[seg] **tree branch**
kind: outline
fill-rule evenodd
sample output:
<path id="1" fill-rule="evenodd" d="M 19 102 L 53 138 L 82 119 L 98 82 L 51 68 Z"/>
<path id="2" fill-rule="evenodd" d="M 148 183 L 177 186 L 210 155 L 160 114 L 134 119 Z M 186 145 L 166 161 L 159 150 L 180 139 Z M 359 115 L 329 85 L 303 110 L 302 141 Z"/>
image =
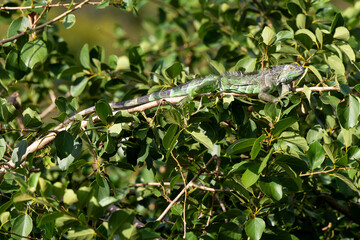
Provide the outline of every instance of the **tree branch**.
<path id="1" fill-rule="evenodd" d="M 22 10 L 33 9 L 37 9 L 47 7 L 68 7 L 72 5 L 72 6 L 76 6 L 82 3 L 71 3 L 73 4 L 67 3 L 59 3 L 61 2 L 53 4 L 46 5 L 34 6 L 35 5 L 27 6 L 21 6 L 17 7 L 5 6 L 0 7 L 0 10 Z M 89 2 L 86 4 L 94 5 L 98 5 L 102 2 Z"/>
<path id="2" fill-rule="evenodd" d="M 73 8 L 67 11 L 51 20 L 43 24 L 38 26 L 33 29 L 29 29 L 12 37 L 0 41 L 0 45 L 2 45 L 5 43 L 10 42 L 33 31 L 36 31 L 41 29 L 61 19 L 72 12 L 79 9 L 85 4 L 89 2 L 91 0 L 84 0 L 84 1 L 77 5 Z"/>

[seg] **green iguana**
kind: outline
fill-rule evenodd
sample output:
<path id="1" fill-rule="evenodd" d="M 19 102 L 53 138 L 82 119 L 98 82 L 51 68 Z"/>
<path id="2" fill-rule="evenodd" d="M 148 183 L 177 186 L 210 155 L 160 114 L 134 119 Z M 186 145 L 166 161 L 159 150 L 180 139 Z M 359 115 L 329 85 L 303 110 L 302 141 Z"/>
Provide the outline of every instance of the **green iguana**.
<path id="1" fill-rule="evenodd" d="M 216 92 L 250 94 L 258 94 L 258 98 L 265 101 L 272 102 L 279 101 L 283 94 L 289 91 L 291 87 L 290 83 L 304 74 L 304 67 L 294 64 L 289 65 L 277 65 L 273 66 L 269 69 L 257 72 L 249 73 L 231 72 L 220 75 L 210 75 L 206 77 L 192 80 L 184 84 L 161 91 L 129 100 L 118 102 L 110 103 L 110 107 L 113 109 L 129 108 L 165 98 L 178 97 L 184 96 L 189 99 L 192 99 L 201 94 Z M 95 112 L 95 107 L 92 107 L 79 112 L 80 115 L 84 115 Z M 280 96 L 281 97 L 277 98 L 269 94 L 277 91 L 279 92 Z M 69 122 L 75 119 L 74 116 L 65 122 Z"/>

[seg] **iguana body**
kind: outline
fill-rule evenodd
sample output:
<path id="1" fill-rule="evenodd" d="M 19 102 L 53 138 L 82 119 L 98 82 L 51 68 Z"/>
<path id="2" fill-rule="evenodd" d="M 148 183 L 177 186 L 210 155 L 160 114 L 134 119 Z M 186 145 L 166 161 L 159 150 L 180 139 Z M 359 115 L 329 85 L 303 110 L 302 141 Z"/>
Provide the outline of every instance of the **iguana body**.
<path id="1" fill-rule="evenodd" d="M 300 77 L 304 72 L 304 68 L 298 65 L 293 64 L 291 65 L 278 65 L 266 70 L 255 73 L 250 73 L 232 72 L 223 74 L 218 76 L 214 75 L 210 75 L 204 78 L 196 79 L 190 81 L 186 83 L 173 88 L 168 89 L 133 99 L 125 101 L 110 104 L 112 108 L 122 108 L 131 107 L 166 98 L 184 96 L 193 98 L 200 94 L 216 92 L 227 92 L 245 94 L 258 94 L 259 99 L 270 102 L 274 102 L 279 100 L 269 94 L 277 90 L 280 92 L 294 80 Z"/>
<path id="2" fill-rule="evenodd" d="M 277 91 L 282 94 L 290 89 L 290 83 L 301 76 L 304 72 L 304 68 L 295 64 L 289 65 L 278 65 L 274 66 L 270 69 L 252 73 L 246 73 L 236 72 L 226 73 L 218 76 L 214 75 L 210 75 L 204 78 L 195 79 L 176 87 L 153 93 L 133 99 L 119 102 L 110 103 L 111 108 L 115 109 L 128 108 L 136 106 L 165 98 L 178 97 L 184 96 L 191 99 L 201 94 L 216 92 L 227 92 L 245 94 L 258 94 L 258 98 L 265 101 L 272 102 L 278 101 L 278 99 L 269 94 L 275 91 Z M 95 112 L 95 108 L 91 107 L 80 112 L 79 115 L 84 115 Z M 72 120 L 73 117 L 64 123 L 66 123 Z"/>

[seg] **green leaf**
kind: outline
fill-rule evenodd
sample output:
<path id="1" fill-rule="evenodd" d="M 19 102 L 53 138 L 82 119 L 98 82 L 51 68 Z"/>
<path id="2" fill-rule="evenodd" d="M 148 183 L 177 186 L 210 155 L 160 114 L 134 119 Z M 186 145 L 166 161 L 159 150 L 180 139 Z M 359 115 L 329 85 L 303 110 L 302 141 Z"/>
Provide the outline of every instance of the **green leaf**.
<path id="1" fill-rule="evenodd" d="M 345 100 L 345 101 L 339 103 L 337 107 L 337 115 L 340 123 L 343 128 L 348 129 L 353 127 L 357 125 L 358 123 L 359 116 L 360 110 L 360 106 L 359 102 L 355 96 L 349 95 Z"/>
<path id="2" fill-rule="evenodd" d="M 40 227 L 46 224 L 53 223 L 54 223 L 56 219 L 61 217 L 65 215 L 65 213 L 59 212 L 52 212 L 50 213 L 46 213 L 41 216 L 39 221 L 38 222 L 37 226 Z"/>
<path id="3" fill-rule="evenodd" d="M 219 73 L 217 74 L 223 74 L 226 70 L 224 66 L 219 62 L 213 60 L 209 60 L 211 61 L 209 62 L 212 67 Z"/>
<path id="4" fill-rule="evenodd" d="M 300 30 L 296 31 L 295 35 L 304 34 L 311 38 L 312 41 L 315 42 L 316 42 L 316 37 L 314 33 L 307 29 L 298 29 Z"/>
<path id="5" fill-rule="evenodd" d="M 114 239 L 114 236 L 119 236 L 116 238 L 123 239 L 131 239 L 131 236 L 136 229 L 133 225 L 134 218 L 134 214 L 132 211 L 128 210 L 118 210 L 120 211 L 113 212 L 109 220 L 109 239 Z"/>
<path id="6" fill-rule="evenodd" d="M 298 121 L 296 118 L 290 117 L 288 118 L 286 118 L 282 119 L 275 124 L 273 129 L 272 134 L 275 138 L 276 137 L 282 133 L 285 130 Z"/>
<path id="7" fill-rule="evenodd" d="M 265 229 L 265 221 L 262 219 L 258 218 L 254 218 L 250 220 L 248 220 L 245 224 L 245 231 L 247 235 L 252 239 L 250 240 L 259 240 L 261 237 Z"/>
<path id="8" fill-rule="evenodd" d="M 29 108 L 28 108 L 23 112 L 22 117 L 22 119 L 23 123 L 26 128 L 37 128 L 41 126 L 42 124 L 42 122 L 39 114 L 31 109 Z"/>
<path id="9" fill-rule="evenodd" d="M 12 153 L 11 158 L 12 162 L 16 165 L 14 166 L 19 166 L 21 163 L 22 156 L 26 153 L 27 146 L 27 142 L 26 139 L 22 139 L 24 140 L 19 141 L 16 145 Z"/>
<path id="10" fill-rule="evenodd" d="M 340 40 L 346 41 L 350 38 L 350 34 L 348 29 L 346 27 L 340 26 L 335 29 L 335 33 L 334 33 L 333 37 Z"/>
<path id="11" fill-rule="evenodd" d="M 28 17 L 22 17 L 17 19 L 16 19 L 12 21 L 8 29 L 7 36 L 9 38 L 14 36 L 18 34 L 27 30 L 28 29 L 30 29 L 31 25 Z"/>
<path id="12" fill-rule="evenodd" d="M 327 62 L 332 69 L 334 69 L 337 74 L 341 75 L 345 74 L 345 68 L 341 59 L 336 55 L 332 55 L 328 57 Z"/>
<path id="13" fill-rule="evenodd" d="M 312 65 L 310 65 L 309 68 L 314 74 L 318 79 L 320 83 L 321 81 L 322 83 L 322 77 L 320 73 L 316 67 Z"/>
<path id="14" fill-rule="evenodd" d="M 80 137 L 77 137 L 75 140 L 71 154 L 63 158 L 60 158 L 58 155 L 57 158 L 56 157 L 60 169 L 63 170 L 67 170 L 69 167 L 73 162 L 76 159 L 80 156 L 82 147 L 82 141 Z M 67 147 L 70 148 L 70 145 Z"/>
<path id="15" fill-rule="evenodd" d="M 6 144 L 5 140 L 1 135 L 0 138 L 0 159 L 2 159 L 6 151 Z"/>
<path id="16" fill-rule="evenodd" d="M 276 41 L 282 41 L 290 39 L 293 39 L 294 37 L 294 33 L 290 31 L 286 30 L 285 30 L 278 32 L 276 35 Z"/>
<path id="17" fill-rule="evenodd" d="M 73 150 L 74 146 L 74 141 L 72 136 L 69 132 L 65 131 L 60 131 L 56 136 L 54 141 L 56 149 L 57 155 L 61 160 L 69 155 L 70 155 Z"/>
<path id="18" fill-rule="evenodd" d="M 320 44 L 320 48 L 323 44 L 323 34 L 321 30 L 319 29 L 321 28 L 316 28 L 315 33 L 317 39 L 319 44 Z"/>
<path id="19" fill-rule="evenodd" d="M 262 142 L 264 141 L 266 137 L 265 135 L 261 135 L 260 137 L 256 139 L 250 153 L 251 159 L 255 159 L 260 151 L 262 146 Z"/>
<path id="20" fill-rule="evenodd" d="M 360 191 L 354 184 L 350 179 L 340 173 L 334 173 L 330 175 L 333 175 L 344 182 L 350 189 L 358 193 L 359 195 L 360 193 Z"/>
<path id="21" fill-rule="evenodd" d="M 36 172 L 38 173 L 32 173 L 29 178 L 28 183 L 28 187 L 29 185 L 28 191 L 33 192 L 35 192 L 38 184 L 41 172 Z"/>
<path id="22" fill-rule="evenodd" d="M 111 137 L 115 137 L 119 136 L 122 131 L 123 130 L 122 125 L 121 123 L 116 123 L 118 124 L 113 124 L 109 129 L 109 133 Z"/>
<path id="23" fill-rule="evenodd" d="M 222 224 L 219 230 L 219 234 L 217 239 L 224 239 L 231 240 L 242 239 L 242 227 L 233 222 L 227 222 Z"/>
<path id="24" fill-rule="evenodd" d="M 104 100 L 99 100 L 99 101 L 95 103 L 95 109 L 97 114 L 101 120 L 102 122 L 107 123 L 107 120 L 109 116 L 112 116 L 112 110 L 109 104 Z"/>
<path id="25" fill-rule="evenodd" d="M 263 41 L 267 46 L 271 45 L 275 42 L 276 38 L 276 36 L 275 31 L 271 28 L 267 26 L 266 25 L 262 32 L 261 37 L 262 35 Z"/>
<path id="26" fill-rule="evenodd" d="M 330 33 L 334 33 L 335 29 L 340 26 L 343 26 L 344 24 L 344 20 L 341 13 L 339 11 L 333 18 L 333 19 L 330 29 Z"/>
<path id="27" fill-rule="evenodd" d="M 180 75 L 181 71 L 182 71 L 182 67 L 181 63 L 177 62 L 174 63 L 169 67 L 165 70 L 168 76 L 172 79 L 173 79 Z"/>
<path id="28" fill-rule="evenodd" d="M 41 63 L 45 61 L 47 57 L 47 53 L 48 55 L 46 44 L 40 39 L 35 39 L 34 41 L 28 42 L 22 47 L 21 52 L 21 58 L 27 67 L 32 68 L 38 63 Z"/>
<path id="29" fill-rule="evenodd" d="M 114 138 L 109 135 L 111 134 L 107 133 L 106 136 L 106 141 L 104 145 L 105 151 L 105 152 L 110 154 L 115 152 L 116 150 L 116 142 Z"/>
<path id="30" fill-rule="evenodd" d="M 18 236 L 16 235 L 24 236 L 28 236 L 31 232 L 33 228 L 33 224 L 32 220 L 30 216 L 26 214 L 22 214 L 15 218 L 15 219 L 12 225 L 11 231 L 18 235 L 11 234 L 13 235 L 11 235 L 13 239 L 25 239 Z"/>
<path id="31" fill-rule="evenodd" d="M 322 146 L 319 142 L 316 141 L 309 145 L 309 150 L 307 151 L 307 155 L 310 165 L 311 169 L 314 169 L 318 167 L 322 164 L 325 159 L 325 152 Z"/>
<path id="32" fill-rule="evenodd" d="M 230 69 L 230 71 L 236 71 L 234 70 L 244 69 L 245 72 L 251 72 L 255 71 L 256 65 L 256 58 L 254 58 L 250 56 L 246 56 L 242 58 L 236 63 L 234 69 Z"/>
<path id="33" fill-rule="evenodd" d="M 11 104 L 7 103 L 6 99 L 1 98 L 0 101 L 0 121 L 5 122 L 3 123 L 8 123 L 14 119 L 15 119 L 18 114 L 18 112 L 15 107 Z"/>
<path id="34" fill-rule="evenodd" d="M 168 110 L 164 110 L 162 113 L 165 118 L 165 120 L 169 123 L 176 124 L 180 126 L 181 126 L 182 122 L 181 121 L 181 116 L 178 111 L 177 111 L 173 109 L 166 109 Z"/>
<path id="35" fill-rule="evenodd" d="M 69 29 L 75 24 L 76 20 L 76 18 L 74 14 L 69 14 L 65 16 L 62 23 L 65 29 Z"/>
<path id="36" fill-rule="evenodd" d="M 275 177 L 270 177 L 269 179 L 263 180 L 259 182 L 259 185 L 261 189 L 264 193 L 272 198 L 277 201 L 281 200 L 283 196 L 283 188 L 279 180 Z"/>
<path id="37" fill-rule="evenodd" d="M 83 77 L 78 77 L 72 84 L 70 88 L 70 92 L 73 97 L 77 97 L 77 96 L 81 95 L 81 94 L 84 90 L 87 85 L 89 79 L 85 76 L 81 76 Z"/>
<path id="38" fill-rule="evenodd" d="M 256 162 L 252 162 L 249 166 L 245 171 L 241 177 L 241 181 L 244 185 L 244 186 L 248 188 L 249 187 L 256 183 L 260 176 L 259 170 L 259 166 L 261 166 Z"/>
<path id="39" fill-rule="evenodd" d="M 82 48 L 80 54 L 80 62 L 83 67 L 87 69 L 90 69 L 90 61 L 89 48 L 87 42 Z"/>
<path id="40" fill-rule="evenodd" d="M 63 196 L 63 202 L 68 205 L 72 205 L 78 202 L 78 199 L 76 194 L 73 189 L 65 189 L 65 192 Z"/>
<path id="41" fill-rule="evenodd" d="M 239 140 L 235 142 L 228 147 L 226 151 L 227 155 L 231 156 L 232 155 L 242 153 L 250 150 L 254 144 L 254 142 L 257 140 L 254 138 L 248 138 L 250 139 L 240 140 Z"/>
<path id="42" fill-rule="evenodd" d="M 103 9 L 109 6 L 109 1 L 107 0 L 102 0 L 100 4 L 96 5 L 95 6 L 96 9 Z"/>
<path id="43" fill-rule="evenodd" d="M 306 29 L 306 16 L 302 13 L 301 13 L 297 15 L 296 18 L 296 24 L 299 29 Z"/>
<path id="44" fill-rule="evenodd" d="M 206 147 L 211 151 L 213 150 L 213 144 L 211 140 L 203 133 L 202 132 L 198 132 L 192 131 L 194 132 L 189 132 L 195 140 L 202 144 Z"/>
<path id="45" fill-rule="evenodd" d="M 295 3 L 291 2 L 290 1 L 287 5 L 287 8 L 291 15 L 296 16 L 301 13 L 302 13 L 302 10 L 300 6 Z"/>
<path id="46" fill-rule="evenodd" d="M 285 141 L 293 144 L 297 146 L 303 150 L 303 151 L 307 151 L 308 149 L 309 148 L 305 138 L 304 138 L 298 134 L 294 132 L 286 131 L 283 131 L 279 137 L 280 140 L 284 140 Z"/>
<path id="47" fill-rule="evenodd" d="M 300 34 L 295 34 L 295 38 L 305 49 L 309 50 L 311 49 L 313 45 L 313 41 L 311 37 L 306 34 L 302 33 L 298 33 Z"/>
<path id="48" fill-rule="evenodd" d="M 70 240 L 74 239 L 75 240 L 83 239 L 81 240 L 90 239 L 88 240 L 94 239 L 95 231 L 91 228 L 81 227 L 80 229 L 76 228 L 73 230 L 69 230 L 68 235 L 67 233 L 67 238 Z"/>
<path id="49" fill-rule="evenodd" d="M 178 130 L 178 126 L 174 124 L 172 124 L 168 129 L 163 138 L 162 143 L 164 147 L 167 151 L 171 151 L 175 144 L 177 140 L 177 137 L 175 137 L 175 133 L 176 134 Z"/>
<path id="50" fill-rule="evenodd" d="M 355 62 L 356 58 L 355 60 L 355 55 L 354 50 L 350 45 L 345 43 L 346 44 L 341 44 L 337 46 L 341 49 L 341 51 L 345 53 L 351 62 Z"/>

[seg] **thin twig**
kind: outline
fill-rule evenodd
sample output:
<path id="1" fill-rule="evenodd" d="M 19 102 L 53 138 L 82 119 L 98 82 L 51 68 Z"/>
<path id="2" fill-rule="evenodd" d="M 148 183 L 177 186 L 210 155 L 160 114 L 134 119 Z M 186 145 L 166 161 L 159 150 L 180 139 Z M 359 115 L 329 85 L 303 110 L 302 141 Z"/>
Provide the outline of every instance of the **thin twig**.
<path id="1" fill-rule="evenodd" d="M 37 9 L 47 7 L 68 7 L 72 5 L 75 6 L 79 5 L 81 3 L 59 3 L 61 2 L 53 4 L 45 5 L 40 5 L 34 6 L 36 5 L 26 6 L 17 6 L 19 7 L 4 6 L 0 7 L 0 10 L 22 10 L 33 9 Z M 97 5 L 101 3 L 102 2 L 89 2 L 86 4 L 93 5 Z"/>
<path id="2" fill-rule="evenodd" d="M 183 205 L 183 217 L 184 231 L 183 238 L 187 237 L 186 236 L 186 206 L 187 194 L 187 190 L 185 187 L 184 207 Z M 170 151 L 170 153 L 173 158 L 176 162 L 179 167 L 179 169 L 184 185 L 186 185 L 186 179 L 183 173 L 183 170 L 181 165 L 175 156 L 174 156 L 172 151 Z"/>
<path id="3" fill-rule="evenodd" d="M 191 180 L 182 190 L 173 200 L 162 213 L 157 219 L 157 221 L 162 221 L 166 215 L 171 209 L 173 206 L 180 198 L 190 186 L 194 182 L 196 181 L 199 176 L 203 173 L 214 160 L 218 158 L 215 154 L 206 164 L 203 168 L 199 169 L 198 173 L 194 176 Z"/>
<path id="4" fill-rule="evenodd" d="M 315 172 L 300 174 L 298 175 L 301 177 L 316 175 L 326 173 L 332 172 L 336 170 L 345 170 L 354 169 L 357 167 L 345 167 L 343 168 L 335 168 L 328 170 L 324 170 Z"/>
<path id="5" fill-rule="evenodd" d="M 208 187 L 194 183 L 192 183 L 188 186 L 191 187 L 196 188 L 207 191 L 212 192 L 233 192 L 233 190 L 229 189 L 217 189 Z M 172 184 L 169 182 L 158 183 L 156 182 L 151 182 L 149 183 L 137 183 L 130 186 L 128 187 L 133 187 L 138 188 L 136 187 L 153 186 L 160 187 L 165 186 L 169 186 Z M 176 186 L 184 186 L 184 183 L 178 182 L 180 183 L 175 183 Z"/>
<path id="6" fill-rule="evenodd" d="M 0 41 L 0 45 L 2 45 L 5 43 L 10 42 L 33 31 L 36 31 L 41 29 L 61 19 L 72 12 L 79 9 L 85 4 L 90 1 L 88 0 L 84 0 L 84 1 L 77 5 L 73 8 L 67 11 L 51 20 L 47 22 L 32 29 L 29 29 L 12 37 Z"/>
<path id="7" fill-rule="evenodd" d="M 52 103 L 40 114 L 40 118 L 43 118 L 49 114 L 56 106 L 55 102 L 56 98 L 54 91 L 51 89 L 50 88 L 49 93 L 51 100 Z"/>

